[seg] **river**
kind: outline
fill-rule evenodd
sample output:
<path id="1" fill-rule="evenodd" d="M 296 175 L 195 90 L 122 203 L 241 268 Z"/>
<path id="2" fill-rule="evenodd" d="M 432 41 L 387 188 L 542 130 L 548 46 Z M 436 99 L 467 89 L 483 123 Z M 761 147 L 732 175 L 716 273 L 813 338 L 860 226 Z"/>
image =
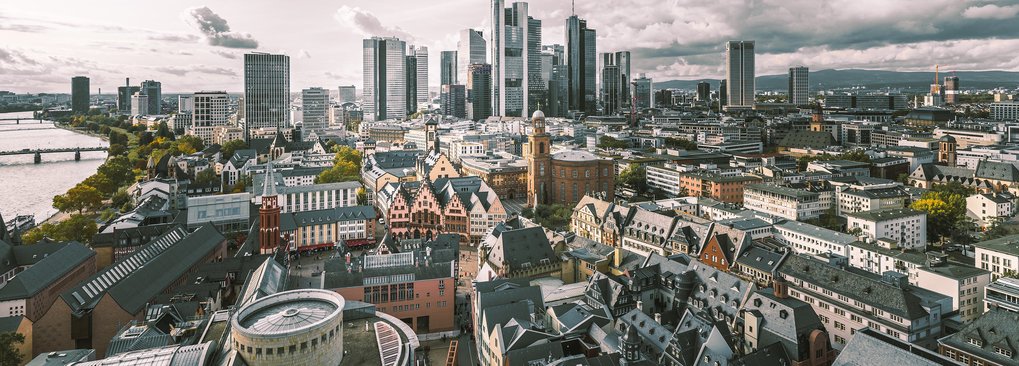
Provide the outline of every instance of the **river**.
<path id="1" fill-rule="evenodd" d="M 64 192 L 94 173 L 103 162 L 107 152 L 81 152 L 81 161 L 74 161 L 74 153 L 62 153 L 42 154 L 42 164 L 34 164 L 34 156 L 30 154 L 24 155 L 0 156 L 0 213 L 6 221 L 18 215 L 34 215 L 38 224 L 58 212 L 52 206 L 52 198 Z M 22 120 L 20 125 L 12 121 L 0 121 L 0 151 L 8 151 L 25 149 L 109 146 L 107 142 L 99 138 L 66 130 L 56 127 L 50 121 Z M 32 112 L 18 112 L 14 113 L 0 113 L 0 119 L 19 117 L 32 118 Z"/>

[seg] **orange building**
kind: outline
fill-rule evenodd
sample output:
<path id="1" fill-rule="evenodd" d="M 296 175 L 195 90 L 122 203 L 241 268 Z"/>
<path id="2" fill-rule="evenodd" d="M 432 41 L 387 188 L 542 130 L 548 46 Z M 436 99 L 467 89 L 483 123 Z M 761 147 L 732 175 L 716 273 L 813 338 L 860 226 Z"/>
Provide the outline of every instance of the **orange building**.
<path id="1" fill-rule="evenodd" d="M 680 183 L 681 189 L 685 190 L 687 196 L 704 197 L 708 197 L 726 203 L 742 203 L 744 186 L 752 183 L 761 182 L 760 178 L 752 176 L 723 176 L 715 173 L 701 172 L 690 172 L 680 174 Z"/>

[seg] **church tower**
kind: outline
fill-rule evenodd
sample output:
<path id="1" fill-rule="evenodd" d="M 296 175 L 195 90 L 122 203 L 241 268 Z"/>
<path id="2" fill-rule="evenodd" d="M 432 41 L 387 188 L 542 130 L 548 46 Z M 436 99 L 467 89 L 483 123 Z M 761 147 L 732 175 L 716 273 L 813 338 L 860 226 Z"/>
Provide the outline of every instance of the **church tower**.
<path id="1" fill-rule="evenodd" d="M 950 135 L 945 135 L 939 139 L 938 162 L 942 163 L 947 166 L 954 167 L 956 166 L 957 143 L 955 138 Z"/>
<path id="2" fill-rule="evenodd" d="M 440 144 L 439 139 L 437 133 L 438 124 L 437 120 L 433 117 L 429 117 L 425 124 L 426 140 L 427 148 L 431 150 L 431 152 L 437 155 L 440 150 Z"/>
<path id="3" fill-rule="evenodd" d="M 267 165 L 261 200 L 261 205 L 259 209 L 260 220 L 259 233 L 259 254 L 273 254 L 279 246 L 281 240 L 280 223 L 280 217 L 281 209 L 278 204 L 278 197 L 275 186 L 272 163 Z"/>
<path id="4" fill-rule="evenodd" d="M 532 114 L 532 132 L 528 137 L 528 147 L 526 152 L 528 164 L 528 205 L 534 207 L 539 204 L 546 204 L 550 202 L 549 191 L 553 189 L 551 182 L 551 151 L 550 138 L 545 129 L 545 117 L 542 111 L 538 110 Z"/>
<path id="5" fill-rule="evenodd" d="M 810 131 L 816 131 L 814 132 L 824 131 L 824 119 L 823 110 L 821 106 L 820 102 L 817 102 L 811 117 L 810 127 Z"/>

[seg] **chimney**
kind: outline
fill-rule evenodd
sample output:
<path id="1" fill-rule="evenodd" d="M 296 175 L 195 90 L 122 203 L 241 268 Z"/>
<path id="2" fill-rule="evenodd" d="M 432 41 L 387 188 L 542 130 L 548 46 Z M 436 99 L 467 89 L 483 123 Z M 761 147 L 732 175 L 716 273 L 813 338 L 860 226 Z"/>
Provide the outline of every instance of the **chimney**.
<path id="1" fill-rule="evenodd" d="M 654 315 L 654 318 L 655 322 L 661 325 L 662 324 L 661 313 L 657 313 L 657 311 Z"/>

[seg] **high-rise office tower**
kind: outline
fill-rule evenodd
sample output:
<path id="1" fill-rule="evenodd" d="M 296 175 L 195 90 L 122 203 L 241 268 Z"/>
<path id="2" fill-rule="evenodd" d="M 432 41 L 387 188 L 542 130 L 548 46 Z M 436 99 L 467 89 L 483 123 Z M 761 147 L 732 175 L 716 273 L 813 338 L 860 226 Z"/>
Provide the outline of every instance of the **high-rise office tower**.
<path id="1" fill-rule="evenodd" d="M 586 20 L 581 19 L 575 15 L 566 19 L 565 35 L 566 49 L 566 63 L 569 69 L 568 78 L 569 109 L 581 111 L 589 115 L 594 114 L 596 99 L 595 89 L 596 79 L 596 34 L 595 30 L 587 28 Z"/>
<path id="2" fill-rule="evenodd" d="M 464 85 L 449 84 L 441 85 L 440 97 L 441 111 L 444 116 L 451 116 L 459 118 L 466 118 L 465 105 L 465 95 L 466 93 Z"/>
<path id="3" fill-rule="evenodd" d="M 282 129 L 290 127 L 290 59 L 288 55 L 263 53 L 245 53 L 244 60 L 245 69 L 244 74 L 245 85 L 244 100 L 244 117 L 245 139 L 250 138 L 250 131 L 260 128 Z"/>
<path id="4" fill-rule="evenodd" d="M 755 58 L 754 41 L 728 41 L 726 44 L 726 73 L 728 102 L 727 105 L 732 106 L 739 106 L 746 107 L 753 106 L 755 102 Z"/>
<path id="5" fill-rule="evenodd" d="M 493 114 L 500 116 L 514 116 L 523 117 L 536 107 L 527 105 L 532 98 L 528 95 L 532 89 L 529 84 L 531 80 L 540 79 L 540 70 L 532 70 L 540 67 L 540 55 L 531 55 L 540 48 L 540 22 L 528 16 L 528 4 L 524 2 L 514 2 L 510 8 L 503 8 L 504 0 L 492 0 L 492 29 L 489 35 L 489 44 L 492 67 Z M 534 88 L 544 88 L 543 84 Z"/>
<path id="6" fill-rule="evenodd" d="M 77 76 L 72 78 L 72 99 L 71 97 L 72 105 L 72 112 L 76 114 L 84 114 L 89 111 L 90 99 L 90 78 L 83 76 Z"/>
<path id="7" fill-rule="evenodd" d="M 697 83 L 697 102 L 705 102 L 710 101 L 710 96 L 711 92 L 710 83 L 702 81 Z"/>
<path id="8" fill-rule="evenodd" d="M 788 93 L 789 103 L 796 105 L 805 105 L 809 104 L 809 84 L 808 79 L 809 69 L 804 66 L 798 66 L 789 68 L 788 83 Z"/>
<path id="9" fill-rule="evenodd" d="M 550 79 L 548 83 L 548 90 L 549 112 L 547 116 L 566 117 L 569 110 L 568 89 L 568 76 L 569 70 L 567 65 L 562 64 L 552 66 L 552 70 L 550 74 Z"/>
<path id="10" fill-rule="evenodd" d="M 527 25 L 528 29 L 527 34 L 527 58 L 526 56 L 527 68 L 526 75 L 527 85 L 526 116 L 532 115 L 534 111 L 540 109 L 547 99 L 546 95 L 547 91 L 547 82 L 542 78 L 541 59 L 541 37 L 542 28 L 541 21 L 528 16 Z"/>
<path id="11" fill-rule="evenodd" d="M 566 63 L 565 54 L 565 46 L 558 44 L 554 44 L 550 45 L 545 45 L 541 46 L 541 51 L 552 55 L 552 61 L 553 65 L 563 65 Z"/>
<path id="12" fill-rule="evenodd" d="M 406 74 L 405 64 L 406 60 L 406 46 L 404 42 L 396 38 L 374 37 L 363 41 L 363 117 L 364 121 L 376 121 L 388 119 L 404 119 L 407 115 Z"/>
<path id="13" fill-rule="evenodd" d="M 459 83 L 466 83 L 469 65 L 474 64 L 482 64 L 487 63 L 486 55 L 487 53 L 485 39 L 481 31 L 472 29 L 465 29 L 460 31 L 456 55 L 457 59 L 456 64 L 457 72 L 456 81 Z"/>
<path id="14" fill-rule="evenodd" d="M 125 86 L 118 87 L 118 112 L 126 114 L 131 112 L 131 104 L 132 96 L 136 93 L 140 91 L 140 87 L 130 85 L 130 78 L 126 78 Z"/>
<path id="15" fill-rule="evenodd" d="M 723 79 L 719 83 L 719 108 L 728 104 L 728 98 L 727 94 L 728 92 L 727 81 Z"/>
<path id="16" fill-rule="evenodd" d="M 131 115 L 137 116 L 142 115 L 149 115 L 148 106 L 148 96 L 141 92 L 135 92 L 131 97 Z"/>
<path id="17" fill-rule="evenodd" d="M 944 79 L 944 90 L 945 96 L 944 101 L 948 104 L 954 104 L 958 103 L 959 87 L 959 78 L 956 76 L 946 76 Z"/>
<path id="18" fill-rule="evenodd" d="M 349 85 L 347 86 L 339 86 L 339 102 L 340 104 L 356 102 L 356 87 L 353 85 Z"/>
<path id="19" fill-rule="evenodd" d="M 619 69 L 619 96 L 620 108 L 629 108 L 631 100 L 631 84 L 632 80 L 631 67 L 631 55 L 630 51 L 620 51 L 615 53 L 615 63 Z"/>
<path id="20" fill-rule="evenodd" d="M 601 74 L 601 102 L 603 109 L 605 115 L 613 115 L 620 110 L 620 72 L 619 67 L 616 63 L 615 53 L 603 53 L 601 63 L 602 67 Z"/>
<path id="21" fill-rule="evenodd" d="M 461 84 L 457 76 L 457 51 L 442 51 L 440 54 L 440 85 L 444 85 Z"/>
<path id="22" fill-rule="evenodd" d="M 302 90 L 302 117 L 303 125 L 302 132 L 305 137 L 310 136 L 313 131 L 317 136 L 328 127 L 329 101 L 329 94 L 328 90 L 318 87 L 307 88 Z"/>
<path id="23" fill-rule="evenodd" d="M 492 81 L 492 68 L 490 64 L 475 63 L 468 66 L 466 90 L 467 108 L 466 112 L 469 118 L 473 120 L 480 120 L 485 119 L 492 115 L 491 85 Z"/>
<path id="24" fill-rule="evenodd" d="M 190 103 L 191 105 L 192 125 L 189 133 L 200 138 L 207 144 L 211 144 L 213 140 L 213 130 L 218 127 L 227 125 L 228 115 L 229 95 L 224 91 L 202 91 L 193 94 Z"/>
<path id="25" fill-rule="evenodd" d="M 161 84 L 160 82 L 151 80 L 144 80 L 141 85 L 141 91 L 148 96 L 148 109 L 149 114 L 158 115 L 162 114 Z"/>
<path id="26" fill-rule="evenodd" d="M 417 99 L 418 93 L 418 81 L 419 81 L 417 73 L 418 71 L 417 56 L 412 53 L 405 57 L 405 76 L 406 94 L 405 98 L 406 102 L 406 110 L 408 115 L 417 113 L 419 104 Z"/>
<path id="27" fill-rule="evenodd" d="M 431 99 L 429 95 L 429 86 L 428 71 L 429 62 L 428 49 L 424 46 L 419 46 L 417 47 L 412 47 L 412 49 L 416 58 L 416 75 L 417 81 L 416 85 L 417 89 L 416 100 L 418 104 L 426 103 L 430 103 Z"/>
<path id="28" fill-rule="evenodd" d="M 638 78 L 634 80 L 635 84 L 634 92 L 638 109 L 643 109 L 652 107 L 654 104 L 653 96 L 654 92 L 652 79 L 647 78 L 645 74 L 641 74 Z"/>

